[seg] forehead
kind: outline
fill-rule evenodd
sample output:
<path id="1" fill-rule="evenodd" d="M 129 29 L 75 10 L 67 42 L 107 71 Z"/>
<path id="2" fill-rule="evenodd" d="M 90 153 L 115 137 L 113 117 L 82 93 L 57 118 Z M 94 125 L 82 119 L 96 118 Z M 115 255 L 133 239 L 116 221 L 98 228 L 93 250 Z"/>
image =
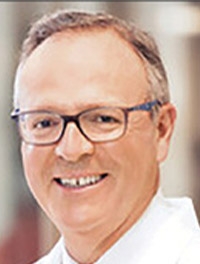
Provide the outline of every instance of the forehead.
<path id="1" fill-rule="evenodd" d="M 126 63 L 132 62 L 136 66 L 140 67 L 142 63 L 141 59 L 132 45 L 125 40 L 115 31 L 111 29 L 100 30 L 95 28 L 90 30 L 63 31 L 54 34 L 48 38 L 38 46 L 36 48 L 28 58 L 27 61 L 37 62 L 37 58 L 40 62 L 41 56 L 45 59 L 53 59 L 57 56 L 60 60 L 62 55 L 63 59 L 67 58 L 71 62 L 80 61 L 87 61 L 91 62 L 92 59 L 94 59 L 96 63 L 105 61 L 106 65 L 108 61 L 113 61 L 113 64 L 117 62 L 119 63 L 126 60 Z M 30 64 L 26 62 L 25 64 Z"/>
<path id="2" fill-rule="evenodd" d="M 133 90 L 136 95 L 140 90 L 144 92 L 147 87 L 146 75 L 143 62 L 131 46 L 114 32 L 109 30 L 104 31 L 80 32 L 65 32 L 57 33 L 45 40 L 42 44 L 37 47 L 27 59 L 21 69 L 16 87 L 19 94 L 39 89 L 45 92 L 45 88 L 49 92 L 51 87 L 56 87 L 63 91 L 70 90 L 72 95 L 75 89 L 77 93 L 85 91 L 86 95 L 92 98 L 95 92 L 102 93 L 102 97 L 106 93 L 112 95 L 114 90 L 116 93 L 118 86 L 121 94 L 126 94 L 126 87 L 131 87 L 131 93 Z M 97 86 L 102 87 L 99 90 Z M 90 85 L 91 89 L 88 88 Z"/>

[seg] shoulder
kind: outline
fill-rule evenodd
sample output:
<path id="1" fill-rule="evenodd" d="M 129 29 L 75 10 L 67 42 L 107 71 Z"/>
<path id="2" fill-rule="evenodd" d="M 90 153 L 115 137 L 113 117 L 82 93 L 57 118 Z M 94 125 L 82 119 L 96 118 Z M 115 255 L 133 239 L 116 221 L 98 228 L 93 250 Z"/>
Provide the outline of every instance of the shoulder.
<path id="1" fill-rule="evenodd" d="M 178 264 L 199 264 L 200 262 L 200 232 L 193 237 L 191 239 L 186 246 L 183 251 L 178 262 Z"/>
<path id="2" fill-rule="evenodd" d="M 156 251 L 159 247 L 159 255 L 155 257 L 159 260 L 153 263 L 160 263 L 193 264 L 200 264 L 200 229 L 197 217 L 194 208 L 193 204 L 191 199 L 186 197 L 180 198 L 166 198 L 162 196 L 158 198 L 157 207 L 157 211 L 156 218 L 159 214 L 164 215 L 164 218 L 162 217 L 159 222 L 160 223 L 156 222 L 157 226 L 155 229 L 156 238 L 154 239 L 153 248 L 150 244 L 149 246 L 153 251 L 156 256 Z"/>
<path id="3" fill-rule="evenodd" d="M 168 232 L 170 229 L 173 236 L 173 242 L 170 243 L 175 251 L 177 250 L 177 264 L 200 264 L 200 229 L 199 224 L 193 204 L 192 199 L 185 197 L 183 198 L 178 198 L 166 199 L 167 203 L 171 203 L 175 209 L 172 215 L 172 222 L 171 229 L 169 227 Z"/>

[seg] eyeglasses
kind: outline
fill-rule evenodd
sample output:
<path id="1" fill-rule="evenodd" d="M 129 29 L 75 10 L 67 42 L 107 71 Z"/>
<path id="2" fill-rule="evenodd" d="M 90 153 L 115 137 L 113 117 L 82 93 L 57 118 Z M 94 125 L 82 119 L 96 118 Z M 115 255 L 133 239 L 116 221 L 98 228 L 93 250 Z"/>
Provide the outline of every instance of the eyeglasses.
<path id="1" fill-rule="evenodd" d="M 162 104 L 158 100 L 154 100 L 149 102 L 128 108 L 112 107 L 101 107 L 89 109 L 81 112 L 76 115 L 60 115 L 54 112 L 47 111 L 43 110 L 20 112 L 15 111 L 11 116 L 12 118 L 16 120 L 18 124 L 21 137 L 23 141 L 29 144 L 44 146 L 53 144 L 57 142 L 61 139 L 65 132 L 66 127 L 69 122 L 74 122 L 83 136 L 92 142 L 102 142 L 115 140 L 121 137 L 125 132 L 127 127 L 128 119 L 128 114 L 133 111 L 151 111 L 154 106 Z"/>

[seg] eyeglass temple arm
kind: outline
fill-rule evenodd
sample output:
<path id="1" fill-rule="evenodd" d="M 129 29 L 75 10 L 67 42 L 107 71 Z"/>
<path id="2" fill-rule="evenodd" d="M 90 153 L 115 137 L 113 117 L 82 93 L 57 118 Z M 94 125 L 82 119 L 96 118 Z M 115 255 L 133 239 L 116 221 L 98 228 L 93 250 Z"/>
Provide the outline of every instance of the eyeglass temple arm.
<path id="1" fill-rule="evenodd" d="M 136 111 L 140 110 L 145 111 L 149 111 L 151 110 L 153 106 L 157 105 L 161 106 L 162 105 L 160 101 L 156 99 L 156 100 L 149 102 L 136 106 L 126 109 L 129 111 Z"/>

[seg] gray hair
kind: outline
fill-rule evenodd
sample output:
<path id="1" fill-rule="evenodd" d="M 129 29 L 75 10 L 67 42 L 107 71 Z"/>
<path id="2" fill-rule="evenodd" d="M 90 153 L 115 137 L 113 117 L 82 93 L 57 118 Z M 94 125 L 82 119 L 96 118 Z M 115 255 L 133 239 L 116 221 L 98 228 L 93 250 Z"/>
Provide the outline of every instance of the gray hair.
<path id="1" fill-rule="evenodd" d="M 125 22 L 125 21 L 111 15 L 103 13 L 95 13 L 97 14 L 81 12 L 70 12 L 64 9 L 48 15 L 44 15 L 41 19 L 33 23 L 22 46 L 20 64 L 23 64 L 32 52 L 46 39 L 58 32 L 67 31 L 71 32 L 89 30 L 91 31 L 96 29 L 103 30 L 113 30 L 123 39 L 130 44 L 143 61 L 147 75 L 147 78 L 150 85 L 149 91 L 149 96 L 153 99 L 158 99 L 162 104 L 170 101 L 167 76 L 162 62 L 158 48 L 154 40 L 150 35 L 150 34 L 140 29 L 134 24 Z"/>

